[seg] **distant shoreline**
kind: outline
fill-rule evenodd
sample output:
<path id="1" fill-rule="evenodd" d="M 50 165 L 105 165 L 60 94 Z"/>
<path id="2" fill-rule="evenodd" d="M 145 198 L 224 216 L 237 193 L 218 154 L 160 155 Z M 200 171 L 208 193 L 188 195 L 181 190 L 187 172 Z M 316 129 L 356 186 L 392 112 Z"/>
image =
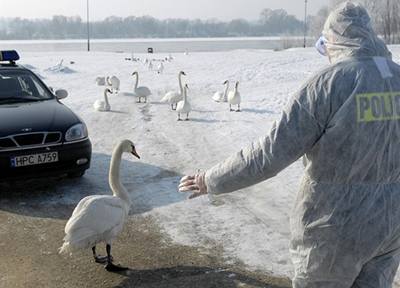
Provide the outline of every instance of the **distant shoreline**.
<path id="1" fill-rule="evenodd" d="M 114 43 L 119 42 L 128 43 L 157 42 L 186 42 L 190 41 L 194 42 L 213 41 L 250 41 L 254 40 L 267 41 L 277 41 L 285 39 L 301 40 L 304 36 L 287 36 L 283 35 L 281 36 L 273 36 L 251 37 L 204 37 L 182 38 L 101 38 L 97 39 L 97 38 L 90 39 L 90 42 L 95 43 Z M 5 44 L 10 43 L 72 43 L 87 43 L 87 39 L 25 39 L 11 40 L 0 40 L 0 42 Z M 308 37 L 309 39 L 314 37 Z"/>
<path id="2" fill-rule="evenodd" d="M 246 37 L 212 38 L 146 38 L 124 39 L 91 39 L 90 44 L 91 51 L 104 52 L 146 53 L 149 47 L 153 48 L 155 53 L 203 52 L 229 51 L 233 50 L 248 49 L 281 50 L 297 47 L 302 47 L 304 43 L 303 37 L 297 36 L 274 36 L 272 37 Z M 65 39 L 63 40 L 0 40 L 0 50 L 4 50 L 15 49 L 22 52 L 44 52 L 51 51 L 55 52 L 70 51 L 87 51 L 87 39 Z M 310 37 L 306 39 L 308 46 L 313 45 L 315 40 Z"/>

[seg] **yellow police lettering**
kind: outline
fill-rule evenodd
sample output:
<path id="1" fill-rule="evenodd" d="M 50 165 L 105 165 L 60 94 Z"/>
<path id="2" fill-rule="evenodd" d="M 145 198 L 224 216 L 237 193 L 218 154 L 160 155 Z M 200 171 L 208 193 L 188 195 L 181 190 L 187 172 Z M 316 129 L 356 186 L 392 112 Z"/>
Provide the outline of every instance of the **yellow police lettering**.
<path id="1" fill-rule="evenodd" d="M 357 114 L 358 122 L 368 122 L 381 121 L 396 120 L 400 119 L 400 92 L 391 92 L 387 93 L 372 93 L 360 94 L 356 95 L 357 109 Z"/>

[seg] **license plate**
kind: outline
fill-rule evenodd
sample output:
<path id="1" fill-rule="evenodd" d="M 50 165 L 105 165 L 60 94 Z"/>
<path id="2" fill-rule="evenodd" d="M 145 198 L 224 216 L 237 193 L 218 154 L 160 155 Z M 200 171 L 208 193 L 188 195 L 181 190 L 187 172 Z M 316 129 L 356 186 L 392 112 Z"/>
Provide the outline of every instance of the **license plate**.
<path id="1" fill-rule="evenodd" d="M 25 155 L 21 156 L 11 157 L 11 167 L 19 167 L 35 165 L 57 162 L 58 162 L 58 152 L 49 152 L 45 153 L 35 154 L 29 155 Z"/>

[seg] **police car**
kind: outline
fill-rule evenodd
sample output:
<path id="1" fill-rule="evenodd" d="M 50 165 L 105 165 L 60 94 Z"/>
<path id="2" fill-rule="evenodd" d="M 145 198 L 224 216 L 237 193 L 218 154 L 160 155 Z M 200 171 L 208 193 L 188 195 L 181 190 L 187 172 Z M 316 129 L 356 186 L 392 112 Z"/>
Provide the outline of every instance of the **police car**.
<path id="1" fill-rule="evenodd" d="M 25 67 L 15 64 L 19 57 L 18 52 L 13 51 L 0 51 L 0 180 L 16 178 L 30 178 L 44 176 L 65 174 L 71 177 L 81 177 L 90 166 L 91 154 L 91 143 L 88 137 L 88 133 L 85 123 L 59 100 L 66 98 L 69 93 L 62 89 L 53 92 L 35 74 Z"/>

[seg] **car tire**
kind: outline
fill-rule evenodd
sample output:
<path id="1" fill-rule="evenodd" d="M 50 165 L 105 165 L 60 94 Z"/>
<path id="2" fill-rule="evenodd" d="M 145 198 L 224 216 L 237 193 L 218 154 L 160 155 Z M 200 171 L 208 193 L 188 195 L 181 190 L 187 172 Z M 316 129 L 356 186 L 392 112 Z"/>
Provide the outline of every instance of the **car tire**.
<path id="1" fill-rule="evenodd" d="M 80 171 L 76 172 L 71 172 L 67 174 L 68 176 L 68 178 L 80 178 L 84 176 L 86 171 Z"/>

